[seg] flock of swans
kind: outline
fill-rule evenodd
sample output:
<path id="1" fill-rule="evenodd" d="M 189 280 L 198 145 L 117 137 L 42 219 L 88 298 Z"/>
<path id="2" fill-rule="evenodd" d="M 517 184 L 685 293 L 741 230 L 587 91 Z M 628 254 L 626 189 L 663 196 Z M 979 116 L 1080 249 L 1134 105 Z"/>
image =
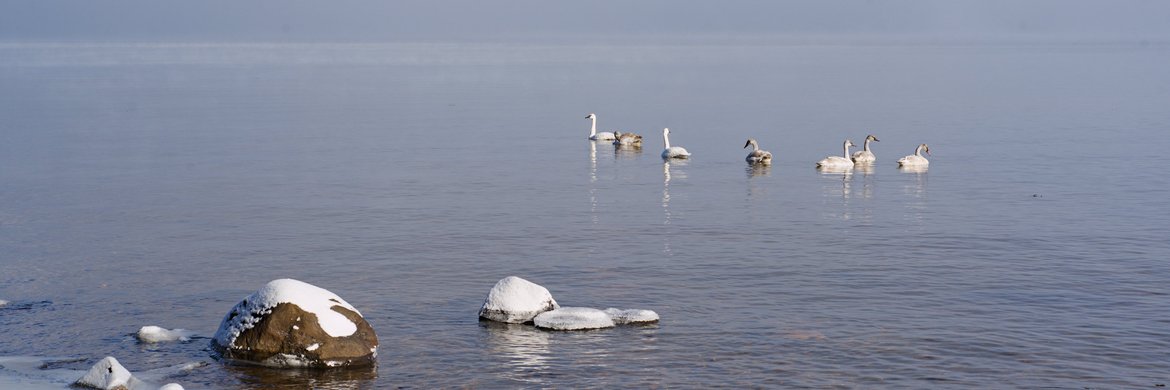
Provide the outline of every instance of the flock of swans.
<path id="1" fill-rule="evenodd" d="M 850 139 L 843 142 L 843 156 L 832 155 L 815 163 L 818 169 L 835 171 L 852 169 L 856 165 L 871 165 L 876 161 L 876 157 L 870 148 L 870 142 L 881 142 L 873 135 L 868 135 L 863 144 L 863 150 L 850 154 L 850 148 L 855 146 Z M 595 141 L 610 141 L 617 147 L 635 147 L 640 148 L 642 144 L 642 135 L 626 132 L 597 132 L 597 117 L 593 112 L 585 117 L 592 121 L 589 139 Z M 930 154 L 929 146 L 924 143 L 917 146 L 913 155 L 909 155 L 897 160 L 899 167 L 918 169 L 926 168 L 930 161 L 921 154 Z M 772 153 L 760 148 L 757 141 L 749 138 L 743 148 L 753 147 L 744 160 L 751 165 L 770 165 L 772 160 Z M 671 145 L 669 136 L 670 132 L 669 128 L 663 128 L 664 149 L 661 154 L 662 159 L 682 159 L 689 158 L 692 154 L 682 147 Z"/>

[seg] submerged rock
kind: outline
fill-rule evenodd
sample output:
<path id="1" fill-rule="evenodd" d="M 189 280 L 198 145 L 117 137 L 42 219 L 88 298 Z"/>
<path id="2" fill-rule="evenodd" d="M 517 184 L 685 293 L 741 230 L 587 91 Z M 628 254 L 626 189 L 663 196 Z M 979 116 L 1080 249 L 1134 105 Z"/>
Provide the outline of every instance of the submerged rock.
<path id="1" fill-rule="evenodd" d="M 142 387 L 143 383 L 137 379 L 113 357 L 107 357 L 104 358 L 92 367 L 79 379 L 74 384 L 78 386 L 89 388 L 107 390 L 127 390 Z"/>
<path id="2" fill-rule="evenodd" d="M 565 307 L 542 313 L 534 318 L 534 323 L 536 327 L 555 330 L 581 330 L 596 329 L 614 327 L 615 323 L 608 314 L 604 311 L 592 308 L 576 307 Z"/>
<path id="3" fill-rule="evenodd" d="M 495 321 L 510 323 L 526 323 L 532 321 L 538 314 L 559 308 L 559 306 L 546 288 L 516 276 L 509 276 L 499 281 L 489 292 L 479 312 L 480 318 Z"/>
<path id="4" fill-rule="evenodd" d="M 191 337 L 195 335 L 194 332 L 183 329 L 178 329 L 170 330 L 156 326 L 144 326 L 138 331 L 136 335 L 139 340 L 146 343 L 155 343 L 173 341 L 180 341 L 184 342 L 189 341 Z"/>
<path id="5" fill-rule="evenodd" d="M 233 307 L 223 320 L 211 343 L 214 350 L 224 359 L 273 367 L 322 367 L 367 366 L 376 363 L 378 340 L 373 329 L 355 308 L 333 293 L 314 285 L 291 279 L 279 279 L 271 282 Z"/>
<path id="6" fill-rule="evenodd" d="M 657 313 L 651 310 L 629 309 L 624 309 L 608 308 L 603 311 L 612 319 L 614 323 L 619 325 L 626 324 L 642 324 L 655 323 L 659 321 L 659 317 Z"/>

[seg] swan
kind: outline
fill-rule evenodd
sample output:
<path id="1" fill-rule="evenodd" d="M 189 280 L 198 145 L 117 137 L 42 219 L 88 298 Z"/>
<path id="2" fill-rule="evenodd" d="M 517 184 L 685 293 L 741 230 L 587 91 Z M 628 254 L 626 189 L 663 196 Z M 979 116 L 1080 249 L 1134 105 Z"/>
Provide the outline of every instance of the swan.
<path id="1" fill-rule="evenodd" d="M 749 138 L 744 147 L 752 146 L 753 150 L 749 153 L 745 159 L 748 164 L 755 164 L 770 165 L 772 158 L 772 153 L 760 149 L 756 140 Z"/>
<path id="2" fill-rule="evenodd" d="M 691 154 L 684 148 L 676 146 L 671 147 L 668 135 L 670 134 L 669 128 L 664 128 L 663 133 L 664 142 L 665 148 L 660 156 L 664 159 L 675 158 L 688 158 Z"/>
<path id="3" fill-rule="evenodd" d="M 930 154 L 930 150 L 927 144 L 924 143 L 917 146 L 914 154 L 903 157 L 897 161 L 900 167 L 925 167 L 929 165 L 929 160 L 922 156 L 922 153 Z"/>
<path id="4" fill-rule="evenodd" d="M 864 150 L 852 153 L 852 161 L 855 163 L 873 163 L 876 159 L 875 155 L 870 150 L 870 142 L 872 141 L 881 142 L 872 134 L 867 136 L 863 144 L 863 149 Z"/>
<path id="5" fill-rule="evenodd" d="M 641 147 L 642 141 L 642 136 L 637 134 L 631 133 L 623 133 L 615 131 L 614 133 L 615 139 L 613 142 L 613 145 L 618 146 L 626 146 Z"/>
<path id="6" fill-rule="evenodd" d="M 855 145 L 848 139 L 843 143 L 844 153 L 844 157 L 838 156 L 830 156 L 821 160 L 816 164 L 818 168 L 837 169 L 849 169 L 854 166 L 854 162 L 849 157 L 849 148 Z"/>
<path id="7" fill-rule="evenodd" d="M 591 130 L 589 140 L 613 140 L 616 138 L 613 132 L 597 132 L 597 128 L 596 124 L 598 119 L 594 113 L 591 113 L 585 117 L 592 120 Z"/>

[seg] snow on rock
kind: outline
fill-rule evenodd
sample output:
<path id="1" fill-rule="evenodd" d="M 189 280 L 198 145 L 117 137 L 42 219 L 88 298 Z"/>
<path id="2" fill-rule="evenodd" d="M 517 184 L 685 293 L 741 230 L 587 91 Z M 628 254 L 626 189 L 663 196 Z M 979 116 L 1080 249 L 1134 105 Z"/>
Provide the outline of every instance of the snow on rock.
<path id="1" fill-rule="evenodd" d="M 605 311 L 591 308 L 577 307 L 565 307 L 545 312 L 538 315 L 534 318 L 534 323 L 536 327 L 555 330 L 579 330 L 596 329 L 614 327 L 615 323 Z"/>
<path id="2" fill-rule="evenodd" d="M 184 342 L 189 341 L 191 337 L 195 335 L 194 331 L 190 331 L 183 329 L 178 329 L 170 330 L 156 326 L 144 326 L 137 332 L 137 336 L 140 341 L 148 343 L 154 343 L 176 341 L 180 341 Z"/>
<path id="3" fill-rule="evenodd" d="M 269 283 L 237 304 L 224 318 L 212 341 L 212 346 L 221 358 L 275 367 L 328 367 L 372 365 L 375 361 L 378 342 L 375 332 L 355 308 L 333 293 L 319 287 L 292 279 L 279 279 Z"/>
<path id="4" fill-rule="evenodd" d="M 546 288 L 516 276 L 509 276 L 499 281 L 489 292 L 479 312 L 480 318 L 495 321 L 510 323 L 525 323 L 533 320 L 538 314 L 559 308 L 559 306 Z"/>
<path id="5" fill-rule="evenodd" d="M 113 390 L 117 389 L 121 390 L 141 387 L 142 382 L 133 377 L 129 371 L 119 364 L 117 360 L 113 357 L 108 357 L 104 358 L 87 371 L 82 377 L 75 382 L 75 385 L 90 388 L 108 390 Z"/>
<path id="6" fill-rule="evenodd" d="M 650 310 L 630 309 L 624 309 L 608 308 L 603 311 L 612 319 L 615 324 L 636 324 L 655 323 L 659 321 L 659 315 L 655 312 Z"/>

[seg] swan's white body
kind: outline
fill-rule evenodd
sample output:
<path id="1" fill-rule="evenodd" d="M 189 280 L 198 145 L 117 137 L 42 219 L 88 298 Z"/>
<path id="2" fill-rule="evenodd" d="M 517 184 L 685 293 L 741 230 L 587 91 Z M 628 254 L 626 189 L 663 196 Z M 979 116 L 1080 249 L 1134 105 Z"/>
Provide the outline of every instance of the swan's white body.
<path id="1" fill-rule="evenodd" d="M 688 158 L 691 154 L 684 148 L 676 146 L 672 147 L 669 140 L 669 128 L 664 128 L 663 133 L 664 142 L 665 148 L 661 155 L 663 159 L 676 158 Z"/>
<path id="2" fill-rule="evenodd" d="M 916 149 L 914 154 L 903 157 L 897 161 L 899 166 L 918 167 L 925 167 L 929 165 L 929 160 L 922 156 L 922 153 L 930 154 L 929 148 L 927 144 L 920 144 Z"/>
<path id="3" fill-rule="evenodd" d="M 593 113 L 591 113 L 585 118 L 593 120 L 592 121 L 591 129 L 589 139 L 592 140 L 604 140 L 611 141 L 616 139 L 616 138 L 613 132 L 597 132 L 597 116 Z"/>
<path id="4" fill-rule="evenodd" d="M 628 146 L 641 147 L 642 141 L 642 136 L 637 134 L 631 133 L 623 133 L 614 131 L 615 140 L 613 141 L 613 145 L 618 146 Z"/>
<path id="5" fill-rule="evenodd" d="M 876 156 L 870 151 L 870 141 L 876 141 L 881 142 L 876 137 L 872 135 L 868 135 L 865 140 L 863 144 L 863 150 L 853 153 L 852 158 L 853 163 L 872 163 L 876 160 Z"/>
<path id="6" fill-rule="evenodd" d="M 843 156 L 830 156 L 816 163 L 818 168 L 835 169 L 849 169 L 854 166 L 854 162 L 849 157 L 849 148 L 855 146 L 850 140 L 846 140 L 843 145 L 844 152 Z"/>
<path id="7" fill-rule="evenodd" d="M 744 147 L 752 146 L 753 150 L 747 155 L 745 159 L 748 164 L 758 164 L 767 165 L 771 163 L 772 157 L 772 153 L 760 149 L 756 140 L 754 139 L 748 139 Z"/>

